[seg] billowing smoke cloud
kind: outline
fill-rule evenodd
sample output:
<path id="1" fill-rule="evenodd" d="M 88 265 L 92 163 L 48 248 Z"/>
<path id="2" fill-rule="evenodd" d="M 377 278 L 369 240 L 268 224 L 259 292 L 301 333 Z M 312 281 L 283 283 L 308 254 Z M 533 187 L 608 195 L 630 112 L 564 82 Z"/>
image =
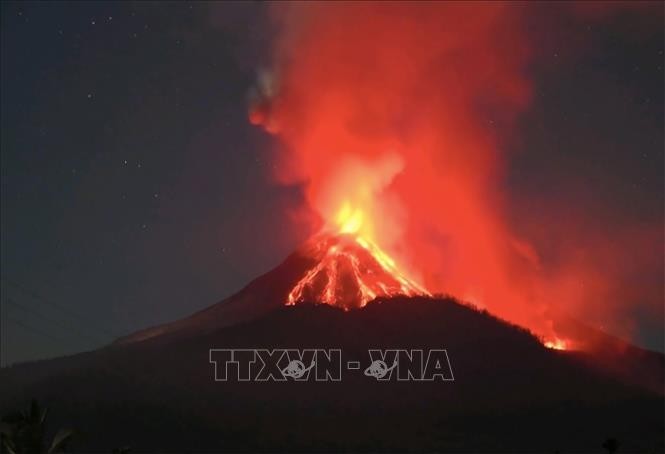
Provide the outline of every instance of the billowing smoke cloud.
<path id="1" fill-rule="evenodd" d="M 274 50 L 274 66 L 261 73 L 252 101 L 250 120 L 278 136 L 285 145 L 277 158 L 276 179 L 285 184 L 303 183 L 309 205 L 325 225 L 345 203 L 363 209 L 373 238 L 430 291 L 451 294 L 549 338 L 556 336 L 553 327 L 555 313 L 582 305 L 592 292 L 609 293 L 606 275 L 593 270 L 594 263 L 577 255 L 546 270 L 541 260 L 538 242 L 517 236 L 506 215 L 511 202 L 501 186 L 508 158 L 505 143 L 514 133 L 515 120 L 530 107 L 531 85 L 527 70 L 534 56 L 525 30 L 524 7 L 497 3 L 327 3 L 278 4 L 272 11 L 281 31 Z M 586 282 L 584 290 L 578 285 L 580 279 Z"/>

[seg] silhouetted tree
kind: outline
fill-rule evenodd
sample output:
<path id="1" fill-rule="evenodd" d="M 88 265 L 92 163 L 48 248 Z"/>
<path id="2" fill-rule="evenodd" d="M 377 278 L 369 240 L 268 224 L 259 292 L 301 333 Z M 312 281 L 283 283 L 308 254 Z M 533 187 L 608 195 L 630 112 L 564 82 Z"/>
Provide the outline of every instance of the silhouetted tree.
<path id="1" fill-rule="evenodd" d="M 0 429 L 0 447 L 2 447 L 2 451 L 11 454 L 27 454 L 52 453 L 63 452 L 74 433 L 72 430 L 60 430 L 53 439 L 47 450 L 44 439 L 45 433 L 45 423 L 48 410 L 40 407 L 36 400 L 33 400 L 28 410 L 21 412 L 13 412 L 3 417 Z"/>
<path id="2" fill-rule="evenodd" d="M 115 448 L 112 450 L 112 454 L 128 454 L 131 452 L 131 448 L 126 446 L 124 447 L 119 448 Z"/>
<path id="3" fill-rule="evenodd" d="M 613 438 L 608 438 L 602 445 L 603 448 L 607 450 L 609 454 L 613 454 L 616 453 L 620 445 L 619 441 L 617 439 Z"/>

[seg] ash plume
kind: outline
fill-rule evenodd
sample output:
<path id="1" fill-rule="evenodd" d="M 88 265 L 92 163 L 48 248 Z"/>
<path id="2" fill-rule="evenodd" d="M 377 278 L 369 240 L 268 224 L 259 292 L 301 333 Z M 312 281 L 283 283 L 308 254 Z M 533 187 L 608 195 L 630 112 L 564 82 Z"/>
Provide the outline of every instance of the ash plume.
<path id="1" fill-rule="evenodd" d="M 430 291 L 451 294 L 547 338 L 557 338 L 558 314 L 588 317 L 590 304 L 605 312 L 605 320 L 616 320 L 614 330 L 629 336 L 631 324 L 621 319 L 618 303 L 596 302 L 616 291 L 616 270 L 603 274 L 596 269 L 599 259 L 579 258 L 574 239 L 584 242 L 592 235 L 583 227 L 585 215 L 579 213 L 571 233 L 573 240 L 562 249 L 570 255 L 554 264 L 542 258 L 548 241 L 512 220 L 507 213 L 518 211 L 520 201 L 507 192 L 504 181 L 520 116 L 529 113 L 533 84 L 529 70 L 539 54 L 528 29 L 530 9 L 524 4 L 494 3 L 324 3 L 273 4 L 270 14 L 278 31 L 271 66 L 261 72 L 251 98 L 250 121 L 277 136 L 284 146 L 276 154 L 275 178 L 279 183 L 303 185 L 308 204 L 302 211 L 314 213 L 324 227 L 344 204 L 362 208 L 369 235 Z M 591 8 L 571 7 L 569 14 L 586 14 L 600 20 L 612 15 L 613 7 Z M 612 260 L 625 260 L 629 252 L 622 245 L 612 252 Z M 524 225 L 537 226 L 539 219 L 527 219 Z M 603 243 L 598 240 L 596 254 L 602 256 Z"/>

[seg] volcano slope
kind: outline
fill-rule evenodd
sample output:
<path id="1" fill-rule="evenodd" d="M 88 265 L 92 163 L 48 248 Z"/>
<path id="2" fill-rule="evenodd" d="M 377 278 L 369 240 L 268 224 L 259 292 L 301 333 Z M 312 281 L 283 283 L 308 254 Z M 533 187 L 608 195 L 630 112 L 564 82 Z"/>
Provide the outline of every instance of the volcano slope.
<path id="1" fill-rule="evenodd" d="M 198 331 L 190 320 L 186 331 L 152 336 L 69 357 L 23 364 L 3 369 L 0 375 L 0 409 L 4 412 L 24 406 L 33 397 L 49 407 L 51 428 L 74 427 L 79 434 L 70 447 L 75 452 L 109 452 L 113 447 L 129 445 L 136 452 L 307 451 L 592 452 L 603 452 L 602 443 L 609 437 L 619 439 L 623 452 L 663 452 L 664 417 L 662 389 L 654 391 L 604 365 L 617 362 L 640 363 L 639 371 L 663 382 L 663 355 L 633 348 L 601 361 L 589 353 L 549 350 L 528 332 L 450 299 L 400 297 L 374 300 L 363 308 L 347 311 L 325 305 L 280 306 L 250 320 L 212 329 L 207 324 Z M 209 348 L 339 348 L 342 352 L 342 361 L 360 360 L 361 370 L 343 370 L 341 382 L 296 381 L 262 382 L 214 381 L 214 367 L 209 361 Z M 455 381 L 378 381 L 361 373 L 369 363 L 368 349 L 447 349 Z"/>

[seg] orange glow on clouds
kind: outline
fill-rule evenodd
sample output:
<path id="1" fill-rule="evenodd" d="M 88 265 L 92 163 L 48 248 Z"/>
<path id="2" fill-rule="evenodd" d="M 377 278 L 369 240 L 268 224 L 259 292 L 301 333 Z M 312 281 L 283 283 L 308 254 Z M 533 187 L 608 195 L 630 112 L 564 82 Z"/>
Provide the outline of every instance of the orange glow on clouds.
<path id="1" fill-rule="evenodd" d="M 275 178 L 282 184 L 303 184 L 308 205 L 302 210 L 315 212 L 324 228 L 351 235 L 385 267 L 409 278 L 415 293 L 417 281 L 431 292 L 451 294 L 541 335 L 553 349 L 567 346 L 556 334 L 552 318 L 557 305 L 570 300 L 582 305 L 595 291 L 606 291 L 606 282 L 589 266 L 563 266 L 553 275 L 544 272 L 537 245 L 520 236 L 507 219 L 508 204 L 501 184 L 508 158 L 504 144 L 513 132 L 515 119 L 529 107 L 532 87 L 526 71 L 532 57 L 522 20 L 523 8 L 503 3 L 322 3 L 273 3 L 273 14 L 281 33 L 275 46 L 273 69 L 261 74 L 250 112 L 250 120 L 279 137 L 284 147 L 277 152 Z M 344 258 L 344 248 L 329 250 L 330 260 Z M 571 284 L 579 280 L 589 283 L 586 287 Z M 367 290 L 363 299 L 371 297 L 374 290 Z"/>

